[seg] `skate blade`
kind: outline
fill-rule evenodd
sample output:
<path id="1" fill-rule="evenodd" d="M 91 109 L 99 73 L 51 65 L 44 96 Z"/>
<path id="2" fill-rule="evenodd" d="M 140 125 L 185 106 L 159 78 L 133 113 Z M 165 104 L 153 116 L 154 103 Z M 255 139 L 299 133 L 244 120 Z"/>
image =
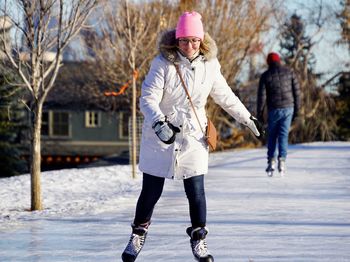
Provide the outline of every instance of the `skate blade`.
<path id="1" fill-rule="evenodd" d="M 132 256 L 129 254 L 124 254 L 123 252 L 122 257 L 122 261 L 125 262 L 134 262 L 136 259 L 136 257 Z"/>
<path id="2" fill-rule="evenodd" d="M 208 257 L 204 258 L 201 258 L 197 261 L 202 262 L 214 262 L 214 258 L 210 255 Z"/>
<path id="3" fill-rule="evenodd" d="M 273 175 L 273 171 L 268 171 L 266 172 L 268 177 L 272 177 Z"/>

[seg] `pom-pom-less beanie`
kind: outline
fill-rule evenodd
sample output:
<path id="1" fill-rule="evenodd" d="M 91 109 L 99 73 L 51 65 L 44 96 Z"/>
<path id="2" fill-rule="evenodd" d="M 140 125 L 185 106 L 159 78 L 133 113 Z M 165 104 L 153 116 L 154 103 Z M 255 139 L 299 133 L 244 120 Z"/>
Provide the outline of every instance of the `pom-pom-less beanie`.
<path id="1" fill-rule="evenodd" d="M 204 36 L 203 24 L 202 23 L 200 14 L 194 11 L 192 12 L 186 12 L 182 14 L 179 18 L 176 29 L 176 39 L 183 37 L 197 37 L 203 40 Z"/>

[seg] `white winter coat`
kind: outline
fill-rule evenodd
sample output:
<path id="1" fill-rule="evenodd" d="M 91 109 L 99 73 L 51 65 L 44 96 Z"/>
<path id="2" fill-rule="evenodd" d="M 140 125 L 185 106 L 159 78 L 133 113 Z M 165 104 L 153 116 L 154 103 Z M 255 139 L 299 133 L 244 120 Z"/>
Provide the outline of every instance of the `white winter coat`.
<path id="1" fill-rule="evenodd" d="M 178 64 L 182 75 L 194 104 L 203 129 L 207 126 L 205 107 L 209 94 L 215 102 L 239 122 L 246 125 L 250 120 L 250 114 L 246 108 L 232 91 L 220 71 L 220 65 L 216 57 L 217 51 L 216 44 L 207 33 L 203 39 L 210 47 L 209 51 L 201 55 L 191 62 L 180 54 L 174 47 L 175 43 L 175 30 L 164 33 L 160 43 L 160 53 L 152 62 L 151 67 L 142 85 L 140 101 L 140 109 L 144 116 L 140 153 L 139 168 L 142 172 L 156 176 L 177 179 L 182 179 L 208 173 L 208 146 L 190 104 L 175 68 L 174 62 Z M 175 126 L 179 127 L 181 132 L 176 135 L 175 142 L 169 145 L 159 139 L 152 128 L 152 124 L 159 120 L 165 120 L 165 118 Z"/>

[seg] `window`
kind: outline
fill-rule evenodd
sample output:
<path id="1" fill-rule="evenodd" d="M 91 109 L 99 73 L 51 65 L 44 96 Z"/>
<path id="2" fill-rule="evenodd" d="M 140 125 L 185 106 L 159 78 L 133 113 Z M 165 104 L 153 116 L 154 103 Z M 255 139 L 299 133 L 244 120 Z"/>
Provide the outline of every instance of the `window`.
<path id="1" fill-rule="evenodd" d="M 122 138 L 127 138 L 129 135 L 129 115 L 123 112 L 120 113 L 119 128 L 119 137 Z"/>
<path id="2" fill-rule="evenodd" d="M 43 112 L 42 115 L 42 119 L 41 134 L 45 136 L 48 136 L 49 134 L 49 112 Z"/>
<path id="3" fill-rule="evenodd" d="M 53 118 L 52 125 L 52 135 L 55 136 L 68 136 L 69 134 L 69 116 L 67 112 L 52 112 L 52 120 Z"/>
<path id="4" fill-rule="evenodd" d="M 101 125 L 101 116 L 100 112 L 92 111 L 86 111 L 85 114 L 85 126 L 90 128 L 94 128 L 102 126 Z"/>
<path id="5" fill-rule="evenodd" d="M 130 114 L 126 112 L 121 112 L 119 113 L 118 126 L 119 134 L 119 138 L 125 139 L 126 138 L 131 139 L 132 134 L 132 120 Z M 142 128 L 143 118 L 142 116 L 137 116 L 136 121 L 136 133 L 137 139 L 140 139 L 141 135 Z"/>
<path id="6" fill-rule="evenodd" d="M 42 123 L 41 132 L 43 136 L 56 136 L 65 137 L 69 136 L 69 113 L 67 112 L 63 112 L 47 111 L 42 113 Z"/>

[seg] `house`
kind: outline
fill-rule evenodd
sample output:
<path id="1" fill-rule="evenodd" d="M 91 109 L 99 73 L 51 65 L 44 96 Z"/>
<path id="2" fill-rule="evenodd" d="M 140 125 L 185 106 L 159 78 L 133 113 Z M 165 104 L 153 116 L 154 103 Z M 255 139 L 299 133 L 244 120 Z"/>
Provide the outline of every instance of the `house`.
<path id="1" fill-rule="evenodd" d="M 129 101 L 126 95 L 115 97 L 108 97 L 104 96 L 104 91 L 116 88 L 113 83 L 104 82 L 97 78 L 93 71 L 93 65 L 83 62 L 66 62 L 59 72 L 58 77 L 44 104 L 42 119 L 42 170 L 68 166 L 77 166 L 83 164 L 87 164 L 107 156 L 125 156 L 128 158 L 130 142 L 129 139 L 129 118 L 130 114 Z"/>
<path id="2" fill-rule="evenodd" d="M 130 144 L 129 135 L 130 98 L 126 95 L 115 97 L 104 97 L 104 91 L 118 89 L 116 83 L 101 79 L 95 74 L 94 65 L 86 62 L 64 60 L 64 64 L 60 70 L 53 88 L 49 93 L 45 101 L 42 116 L 41 144 L 42 170 L 66 167 L 72 167 L 93 162 L 107 156 L 124 156 L 124 159 L 129 159 Z M 9 32 L 13 25 L 7 16 L 0 16 L 0 29 L 4 31 L 1 39 L 8 51 L 11 50 L 11 40 Z M 19 54 L 21 60 L 29 60 L 29 54 L 24 51 Z M 54 52 L 45 52 L 45 59 L 50 61 L 55 54 Z M 28 149 L 29 139 L 25 134 L 23 145 Z M 29 150 L 27 149 L 23 156 L 27 161 L 30 156 Z M 6 59 L 5 53 L 0 51 L 0 59 Z"/>

